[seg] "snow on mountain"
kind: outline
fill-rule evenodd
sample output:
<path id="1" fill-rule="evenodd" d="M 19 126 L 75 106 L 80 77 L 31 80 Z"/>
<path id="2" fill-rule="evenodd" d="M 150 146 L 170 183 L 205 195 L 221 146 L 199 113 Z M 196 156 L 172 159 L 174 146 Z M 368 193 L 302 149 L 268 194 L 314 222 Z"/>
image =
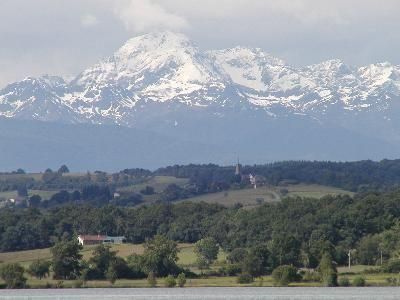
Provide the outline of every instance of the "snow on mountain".
<path id="1" fill-rule="evenodd" d="M 276 74 L 285 68 L 285 63 L 281 60 L 275 58 L 259 49 L 252 49 L 240 47 L 235 48 L 215 51 L 210 51 L 209 55 L 214 59 L 216 64 L 221 68 L 226 75 L 230 77 L 233 82 L 243 87 L 257 91 L 267 91 L 272 80 L 271 74 Z"/>
<path id="2" fill-rule="evenodd" d="M 111 56 L 85 70 L 69 83 L 58 77 L 45 76 L 38 78 L 28 78 L 10 85 L 0 91 L 0 116 L 12 118 L 37 119 L 47 121 L 107 123 L 114 123 L 135 127 L 135 121 L 143 112 L 146 107 L 172 110 L 178 106 L 195 111 L 212 107 L 218 110 L 220 114 L 233 107 L 255 110 L 263 110 L 276 117 L 289 114 L 302 114 L 322 119 L 324 115 L 337 115 L 390 110 L 400 97 L 400 67 L 388 63 L 372 64 L 358 69 L 347 65 L 339 60 L 332 60 L 301 68 L 294 67 L 260 49 L 253 49 L 241 47 L 211 51 L 202 51 L 184 35 L 168 32 L 157 32 L 136 37 L 129 40 Z"/>
<path id="3" fill-rule="evenodd" d="M 72 109 L 65 105 L 61 97 L 64 94 L 67 87 L 63 79 L 59 77 L 46 75 L 39 78 L 28 77 L 21 81 L 9 85 L 0 92 L 0 116 L 49 121 L 78 122 L 80 118 Z"/>
<path id="4" fill-rule="evenodd" d="M 115 83 L 137 95 L 145 95 L 155 101 L 164 101 L 200 90 L 204 84 L 219 83 L 221 79 L 211 63 L 207 59 L 184 35 L 167 32 L 150 34 L 131 39 L 112 56 L 80 74 L 74 82 L 79 89 L 87 88 L 84 92 L 95 90 L 107 86 L 111 83 Z"/>

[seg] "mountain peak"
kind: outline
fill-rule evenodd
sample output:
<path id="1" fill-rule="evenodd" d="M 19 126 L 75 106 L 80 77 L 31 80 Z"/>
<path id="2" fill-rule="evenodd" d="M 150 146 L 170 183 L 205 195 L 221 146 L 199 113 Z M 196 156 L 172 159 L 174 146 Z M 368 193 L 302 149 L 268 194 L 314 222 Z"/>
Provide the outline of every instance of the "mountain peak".
<path id="1" fill-rule="evenodd" d="M 194 47 L 194 44 L 184 35 L 180 33 L 176 33 L 168 31 L 158 31 L 134 37 L 128 40 L 118 51 L 119 54 L 130 54 L 135 53 L 139 51 L 164 51 L 173 49 L 190 48 Z"/>
<path id="2" fill-rule="evenodd" d="M 260 49 L 240 46 L 228 49 L 211 51 L 202 51 L 188 38 L 183 34 L 169 31 L 158 31 L 131 38 L 111 56 L 85 70 L 73 80 L 66 82 L 61 77 L 45 76 L 34 78 L 30 77 L 23 81 L 11 85 L 0 91 L 0 115 L 29 117 L 29 113 L 35 118 L 44 120 L 52 118 L 48 113 L 52 111 L 55 116 L 74 115 L 72 119 L 98 123 L 110 122 L 132 126 L 141 118 L 140 111 L 149 108 L 148 112 L 157 105 L 173 110 L 177 107 L 188 109 L 195 107 L 217 108 L 221 111 L 237 105 L 244 109 L 268 111 L 272 115 L 295 113 L 308 114 L 319 117 L 324 113 L 341 111 L 347 113 L 349 109 L 358 111 L 371 110 L 383 103 L 388 107 L 394 96 L 400 95 L 400 67 L 388 63 L 374 64 L 357 69 L 348 66 L 338 59 L 330 60 L 303 68 L 292 66 Z M 158 106 L 153 113 L 159 113 Z"/>

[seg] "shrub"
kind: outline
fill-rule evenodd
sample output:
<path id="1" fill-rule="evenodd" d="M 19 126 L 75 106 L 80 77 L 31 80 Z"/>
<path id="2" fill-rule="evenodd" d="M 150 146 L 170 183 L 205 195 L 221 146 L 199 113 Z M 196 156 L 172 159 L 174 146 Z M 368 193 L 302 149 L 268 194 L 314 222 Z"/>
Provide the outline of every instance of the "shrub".
<path id="1" fill-rule="evenodd" d="M 149 272 L 147 279 L 148 285 L 151 287 L 155 287 L 157 284 L 156 276 L 155 276 L 154 272 Z"/>
<path id="2" fill-rule="evenodd" d="M 291 282 L 298 281 L 300 276 L 298 275 L 297 270 L 298 269 L 293 266 L 287 265 L 282 265 L 284 266 L 280 266 L 273 270 L 272 275 L 273 280 L 275 285 L 280 286 L 286 286 Z"/>
<path id="3" fill-rule="evenodd" d="M 30 265 L 28 269 L 28 273 L 32 276 L 33 276 L 41 280 L 43 278 L 49 275 L 51 263 L 49 261 L 37 260 Z"/>
<path id="4" fill-rule="evenodd" d="M 400 278 L 391 277 L 387 277 L 389 278 L 386 278 L 386 283 L 387 281 L 388 285 L 393 286 L 398 286 L 400 281 Z"/>
<path id="5" fill-rule="evenodd" d="M 6 285 L 6 287 L 12 289 L 25 287 L 26 280 L 27 280 L 24 276 L 24 269 L 20 264 L 16 263 L 11 263 L 9 264 L 3 265 L 0 270 L 0 276 L 4 281 Z"/>
<path id="6" fill-rule="evenodd" d="M 302 280 L 306 282 L 322 281 L 321 280 L 321 276 L 319 272 L 318 272 L 307 270 L 307 272 L 306 270 L 302 276 Z"/>
<path id="7" fill-rule="evenodd" d="M 247 254 L 247 250 L 243 248 L 234 248 L 229 254 L 227 258 L 230 263 L 234 264 L 238 264 L 242 262 L 244 258 Z"/>
<path id="8" fill-rule="evenodd" d="M 177 277 L 177 283 L 179 287 L 184 287 L 186 283 L 186 277 L 184 273 L 180 273 Z"/>
<path id="9" fill-rule="evenodd" d="M 360 287 L 362 287 L 366 285 L 366 283 L 365 279 L 361 276 L 356 276 L 353 280 L 353 286 Z"/>
<path id="10" fill-rule="evenodd" d="M 332 257 L 329 253 L 325 253 L 322 257 L 318 268 L 321 275 L 321 280 L 324 286 L 330 287 L 335 286 L 337 286 L 337 270 L 335 266 L 332 261 Z"/>
<path id="11" fill-rule="evenodd" d="M 146 278 L 146 276 L 144 270 L 144 261 L 143 257 L 137 254 L 133 254 L 129 256 L 128 256 L 127 260 L 128 262 L 128 266 L 130 270 L 130 278 L 134 279 L 139 278 Z"/>
<path id="12" fill-rule="evenodd" d="M 345 277 L 340 277 L 338 282 L 339 286 L 346 287 L 350 286 L 350 282 L 349 278 L 344 276 Z"/>
<path id="13" fill-rule="evenodd" d="M 237 283 L 242 284 L 248 284 L 254 282 L 254 278 L 249 274 L 240 274 L 237 279 Z"/>
<path id="14" fill-rule="evenodd" d="M 176 286 L 176 281 L 174 277 L 175 276 L 169 275 L 165 278 L 165 287 L 171 288 Z"/>
<path id="15" fill-rule="evenodd" d="M 225 264 L 219 269 L 219 273 L 222 275 L 229 276 L 235 276 L 240 273 L 241 273 L 241 266 L 238 264 Z"/>
<path id="16" fill-rule="evenodd" d="M 204 268 L 208 268 L 217 258 L 219 250 L 219 247 L 216 241 L 212 238 L 204 238 L 196 242 L 194 251 L 197 257 L 197 262 L 200 269 Z"/>
<path id="17" fill-rule="evenodd" d="M 399 273 L 400 271 L 400 260 L 391 260 L 388 262 L 383 266 L 382 267 L 382 271 L 386 273 Z"/>

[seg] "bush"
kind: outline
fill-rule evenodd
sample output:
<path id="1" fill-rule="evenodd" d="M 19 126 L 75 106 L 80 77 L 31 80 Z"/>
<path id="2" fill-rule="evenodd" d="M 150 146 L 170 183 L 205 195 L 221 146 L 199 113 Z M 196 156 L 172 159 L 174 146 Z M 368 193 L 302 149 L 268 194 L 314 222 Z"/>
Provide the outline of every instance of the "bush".
<path id="1" fill-rule="evenodd" d="M 237 279 L 237 283 L 242 284 L 248 284 L 254 282 L 254 278 L 249 274 L 240 274 Z"/>
<path id="2" fill-rule="evenodd" d="M 280 286 L 286 286 L 290 283 L 295 281 L 299 281 L 300 277 L 297 272 L 297 268 L 293 266 L 287 265 L 282 265 L 284 266 L 280 266 L 273 270 L 272 275 L 273 280 L 275 285 Z"/>
<path id="3" fill-rule="evenodd" d="M 30 265 L 28 269 L 28 273 L 32 276 L 36 277 L 36 278 L 41 280 L 43 278 L 49 275 L 51 262 L 42 260 L 37 260 Z"/>
<path id="4" fill-rule="evenodd" d="M 346 287 L 350 286 L 350 281 L 348 277 L 340 277 L 338 282 L 339 286 Z"/>
<path id="5" fill-rule="evenodd" d="M 155 274 L 153 272 L 149 272 L 147 279 L 148 285 L 151 287 L 155 287 L 157 284 L 157 282 Z"/>
<path id="6" fill-rule="evenodd" d="M 247 254 L 247 250 L 243 248 L 234 248 L 229 254 L 227 258 L 229 262 L 233 264 L 237 264 L 241 263 Z"/>
<path id="7" fill-rule="evenodd" d="M 165 278 L 165 287 L 171 288 L 176 286 L 176 281 L 174 277 L 175 276 L 169 275 Z"/>
<path id="8" fill-rule="evenodd" d="M 361 276 L 356 276 L 353 280 L 353 286 L 360 287 L 362 287 L 366 285 L 366 283 L 365 279 Z"/>
<path id="9" fill-rule="evenodd" d="M 11 264 L 6 264 L 1 267 L 0 272 L 0 276 L 4 281 L 6 285 L 7 288 L 12 289 L 21 288 L 25 287 L 26 281 L 27 280 L 24 276 L 24 269 L 20 264 L 16 263 L 9 263 Z"/>
<path id="10" fill-rule="evenodd" d="M 382 271 L 386 273 L 400 273 L 400 260 L 391 260 L 386 263 L 386 264 L 381 267 Z"/>
<path id="11" fill-rule="evenodd" d="M 225 264 L 227 265 L 223 265 L 219 270 L 219 272 L 221 275 L 230 276 L 236 276 L 236 275 L 241 273 L 241 266 L 238 264 Z"/>
<path id="12" fill-rule="evenodd" d="M 143 257 L 137 254 L 133 254 L 129 256 L 128 255 L 127 262 L 128 260 L 128 265 L 130 272 L 130 278 L 134 279 L 145 278 L 146 278 L 146 275 L 143 269 L 144 269 L 143 264 L 144 266 L 144 261 Z"/>
<path id="13" fill-rule="evenodd" d="M 390 277 L 386 278 L 386 283 L 387 281 L 388 285 L 393 286 L 398 286 L 399 284 L 399 279 L 394 277 Z"/>
<path id="14" fill-rule="evenodd" d="M 319 272 L 317 272 L 308 270 L 304 272 L 302 276 L 302 280 L 306 282 L 310 282 L 321 281 L 321 276 Z"/>
<path id="15" fill-rule="evenodd" d="M 186 277 L 184 273 L 180 273 L 177 277 L 177 283 L 179 287 L 184 287 L 186 283 Z"/>

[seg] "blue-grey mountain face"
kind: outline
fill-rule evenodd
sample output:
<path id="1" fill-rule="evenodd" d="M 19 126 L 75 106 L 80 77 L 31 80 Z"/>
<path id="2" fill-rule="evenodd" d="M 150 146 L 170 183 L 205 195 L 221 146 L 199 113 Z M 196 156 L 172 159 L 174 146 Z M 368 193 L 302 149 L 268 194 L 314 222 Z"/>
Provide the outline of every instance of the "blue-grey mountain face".
<path id="1" fill-rule="evenodd" d="M 295 68 L 259 49 L 237 48 L 214 51 L 201 51 L 183 35 L 166 32 L 145 35 L 131 39 L 110 57 L 85 70 L 69 83 L 54 75 L 27 79 L 9 85 L 0 91 L 0 117 L 4 118 L 0 132 L 0 169 L 22 167 L 40 169 L 64 162 L 81 169 L 94 168 L 114 169 L 131 166 L 154 167 L 164 164 L 188 162 L 204 162 L 231 163 L 238 154 L 250 163 L 282 159 L 327 159 L 340 160 L 395 157 L 400 149 L 400 124 L 397 117 L 400 112 L 400 66 L 383 63 L 353 69 L 337 59 L 302 68 Z M 55 151 L 44 151 L 53 147 Z M 30 147 L 23 146 L 29 141 Z"/>

